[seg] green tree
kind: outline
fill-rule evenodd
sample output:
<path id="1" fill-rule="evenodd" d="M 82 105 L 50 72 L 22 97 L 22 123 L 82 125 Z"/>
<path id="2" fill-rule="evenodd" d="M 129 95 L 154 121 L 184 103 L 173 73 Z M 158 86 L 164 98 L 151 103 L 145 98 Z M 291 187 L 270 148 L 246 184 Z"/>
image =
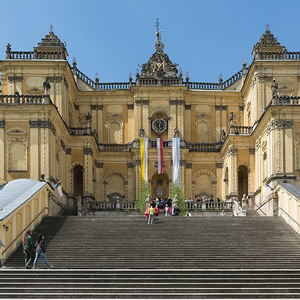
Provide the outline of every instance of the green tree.
<path id="1" fill-rule="evenodd" d="M 144 214 L 146 207 L 146 199 L 150 193 L 150 185 L 148 183 L 144 183 L 141 187 L 139 194 L 139 198 L 137 203 L 137 207 L 141 214 Z"/>
<path id="2" fill-rule="evenodd" d="M 186 211 L 186 207 L 185 202 L 184 202 L 186 198 L 183 186 L 172 183 L 171 190 L 171 198 L 173 199 L 176 194 L 177 196 L 178 202 L 178 206 L 180 210 L 180 215 L 185 215 Z"/>

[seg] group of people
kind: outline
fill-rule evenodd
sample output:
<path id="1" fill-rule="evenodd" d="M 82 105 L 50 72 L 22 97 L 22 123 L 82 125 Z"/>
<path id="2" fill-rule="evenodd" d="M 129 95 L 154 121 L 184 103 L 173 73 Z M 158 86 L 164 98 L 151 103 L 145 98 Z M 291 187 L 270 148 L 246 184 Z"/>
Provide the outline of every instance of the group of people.
<path id="1" fill-rule="evenodd" d="M 39 258 L 42 257 L 44 261 L 44 262 L 49 269 L 53 267 L 49 263 L 46 254 L 46 250 L 45 246 L 44 235 L 43 234 L 39 234 L 37 239 L 34 243 L 33 236 L 33 232 L 29 229 L 25 234 L 23 242 L 23 251 L 25 255 L 25 268 L 28 269 L 32 268 L 35 269 L 37 268 L 37 263 Z"/>

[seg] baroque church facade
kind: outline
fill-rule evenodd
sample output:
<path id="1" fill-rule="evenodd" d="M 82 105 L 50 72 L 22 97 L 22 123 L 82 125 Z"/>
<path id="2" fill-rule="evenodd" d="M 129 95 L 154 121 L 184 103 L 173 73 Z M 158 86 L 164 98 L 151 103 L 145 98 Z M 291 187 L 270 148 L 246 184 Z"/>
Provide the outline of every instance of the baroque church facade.
<path id="1" fill-rule="evenodd" d="M 112 202 L 118 200 L 126 202 L 135 201 L 138 197 L 141 186 L 141 162 L 139 137 L 149 138 L 148 159 L 148 177 L 152 196 L 169 197 L 172 180 L 172 138 L 175 132 L 180 138 L 180 181 L 188 198 L 215 196 L 223 200 L 248 195 L 252 205 L 260 205 L 265 185 L 272 186 L 281 181 L 287 181 L 297 185 L 300 167 L 300 52 L 290 52 L 280 44 L 268 28 L 252 50 L 253 60 L 250 66 L 243 64 L 242 69 L 227 80 L 220 79 L 217 83 L 194 82 L 179 72 L 177 66 L 164 51 L 159 29 L 156 33 L 155 52 L 134 79 L 130 77 L 128 82 L 101 83 L 98 77 L 94 81 L 78 69 L 76 61 L 70 65 L 67 60 L 68 53 L 66 47 L 51 30 L 32 51 L 12 51 L 11 45 L 7 44 L 6 59 L 0 61 L 1 82 L 0 105 L 0 177 L 7 182 L 18 178 L 45 179 L 55 182 L 60 180 L 66 197 L 71 201 L 78 196 L 93 198 L 97 201 Z M 163 138 L 164 152 L 164 174 L 157 174 L 157 137 Z"/>

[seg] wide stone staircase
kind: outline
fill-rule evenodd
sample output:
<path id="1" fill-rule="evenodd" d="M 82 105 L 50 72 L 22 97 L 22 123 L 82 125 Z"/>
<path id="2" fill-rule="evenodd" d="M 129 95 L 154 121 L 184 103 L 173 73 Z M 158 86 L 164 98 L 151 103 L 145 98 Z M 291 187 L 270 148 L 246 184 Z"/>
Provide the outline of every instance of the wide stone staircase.
<path id="1" fill-rule="evenodd" d="M 300 298 L 300 240 L 297 234 L 278 217 L 167 217 L 161 216 L 155 219 L 153 225 L 148 225 L 142 216 L 110 217 L 72 217 L 49 217 L 35 230 L 35 234 L 45 233 L 48 259 L 55 268 L 50 270 L 44 268 L 42 258 L 38 264 L 39 270 L 24 270 L 23 254 L 20 248 L 7 260 L 6 269 L 0 271 L 0 298 L 214 298 Z"/>

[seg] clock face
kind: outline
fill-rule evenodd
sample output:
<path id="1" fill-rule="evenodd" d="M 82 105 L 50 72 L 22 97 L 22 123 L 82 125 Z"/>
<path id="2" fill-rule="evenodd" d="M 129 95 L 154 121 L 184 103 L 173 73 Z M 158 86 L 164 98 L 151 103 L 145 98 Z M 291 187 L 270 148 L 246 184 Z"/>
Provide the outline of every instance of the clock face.
<path id="1" fill-rule="evenodd" d="M 167 122 L 162 118 L 159 118 L 155 119 L 152 123 L 152 127 L 155 132 L 160 133 L 164 132 L 167 128 Z"/>

